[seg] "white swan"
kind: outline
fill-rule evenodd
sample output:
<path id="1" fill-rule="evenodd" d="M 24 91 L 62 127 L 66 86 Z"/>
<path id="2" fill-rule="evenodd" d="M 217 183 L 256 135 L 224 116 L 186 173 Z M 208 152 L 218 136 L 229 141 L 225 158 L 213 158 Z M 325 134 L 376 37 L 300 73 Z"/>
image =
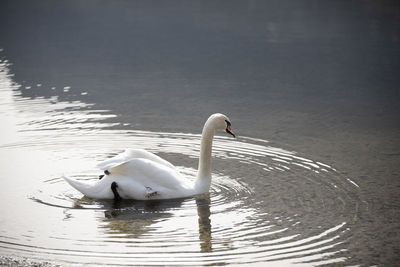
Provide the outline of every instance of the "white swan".
<path id="1" fill-rule="evenodd" d="M 216 130 L 223 130 L 235 137 L 231 129 L 231 124 L 229 118 L 222 114 L 217 113 L 210 116 L 206 122 L 202 132 L 200 153 L 197 178 L 194 182 L 182 176 L 179 172 L 172 164 L 152 153 L 139 149 L 129 149 L 122 153 L 99 164 L 97 166 L 105 172 L 104 177 L 94 183 L 87 183 L 66 177 L 63 178 L 73 187 L 89 198 L 102 199 L 134 199 L 138 200 L 182 198 L 204 193 L 208 192 L 211 184 L 211 165 L 212 143 L 214 135 Z"/>

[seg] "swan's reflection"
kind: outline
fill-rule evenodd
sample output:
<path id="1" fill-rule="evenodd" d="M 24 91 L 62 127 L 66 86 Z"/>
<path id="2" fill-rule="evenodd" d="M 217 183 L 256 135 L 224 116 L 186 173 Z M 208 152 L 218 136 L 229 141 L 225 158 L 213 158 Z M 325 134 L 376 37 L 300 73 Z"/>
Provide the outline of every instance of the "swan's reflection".
<path id="1" fill-rule="evenodd" d="M 183 200 L 152 201 L 144 201 L 124 200 L 119 202 L 110 202 L 111 204 L 104 212 L 103 222 L 105 223 L 100 226 L 109 234 L 119 234 L 113 236 L 122 236 L 130 238 L 137 238 L 151 230 L 150 226 L 161 219 L 166 219 L 172 216 L 172 210 L 181 207 Z"/>
<path id="2" fill-rule="evenodd" d="M 151 201 L 135 201 L 124 200 L 120 202 L 110 202 L 105 205 L 105 208 L 102 227 L 110 234 L 121 234 L 125 237 L 137 238 L 144 234 L 152 229 L 150 226 L 163 219 L 167 219 L 173 216 L 175 210 L 182 208 L 182 205 L 186 204 L 195 200 L 197 208 L 198 222 L 198 228 L 201 252 L 208 252 L 212 251 L 212 246 L 210 210 L 210 198 L 209 194 L 204 194 L 193 198 L 173 200 Z"/>
<path id="3" fill-rule="evenodd" d="M 212 244 L 211 227 L 211 223 L 210 214 L 211 216 L 210 207 L 210 198 L 209 194 L 204 194 L 204 195 L 196 197 L 196 202 L 198 215 L 199 233 L 200 244 L 201 252 L 208 252 L 212 251 Z"/>

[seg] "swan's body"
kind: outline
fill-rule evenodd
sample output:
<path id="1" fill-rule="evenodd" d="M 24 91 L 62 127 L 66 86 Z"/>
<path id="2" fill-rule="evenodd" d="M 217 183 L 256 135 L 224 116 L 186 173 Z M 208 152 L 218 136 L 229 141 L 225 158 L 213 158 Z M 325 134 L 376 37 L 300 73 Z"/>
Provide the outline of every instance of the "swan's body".
<path id="1" fill-rule="evenodd" d="M 178 170 L 169 162 L 150 152 L 139 149 L 130 149 L 118 155 L 99 164 L 98 167 L 105 171 L 106 175 L 100 180 L 94 183 L 90 184 L 64 177 L 65 180 L 73 187 L 89 198 L 102 199 L 112 199 L 117 197 L 128 199 L 144 200 L 151 199 L 164 199 L 181 198 L 191 196 L 208 192 L 211 184 L 211 163 L 212 141 L 216 130 L 225 129 L 230 134 L 234 135 L 230 128 L 230 121 L 224 114 L 214 114 L 209 117 L 204 126 L 202 134 L 200 151 L 199 166 L 197 178 L 194 182 L 182 176 Z"/>

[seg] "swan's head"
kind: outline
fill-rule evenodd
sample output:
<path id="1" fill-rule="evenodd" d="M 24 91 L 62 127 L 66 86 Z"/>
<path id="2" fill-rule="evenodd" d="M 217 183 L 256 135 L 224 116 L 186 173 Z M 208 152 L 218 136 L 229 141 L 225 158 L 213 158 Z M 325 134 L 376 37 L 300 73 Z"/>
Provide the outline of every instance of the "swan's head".
<path id="1" fill-rule="evenodd" d="M 217 113 L 210 116 L 206 124 L 211 124 L 215 129 L 216 130 L 224 130 L 228 133 L 235 137 L 235 135 L 231 128 L 231 123 L 229 118 L 225 115 L 220 113 Z"/>

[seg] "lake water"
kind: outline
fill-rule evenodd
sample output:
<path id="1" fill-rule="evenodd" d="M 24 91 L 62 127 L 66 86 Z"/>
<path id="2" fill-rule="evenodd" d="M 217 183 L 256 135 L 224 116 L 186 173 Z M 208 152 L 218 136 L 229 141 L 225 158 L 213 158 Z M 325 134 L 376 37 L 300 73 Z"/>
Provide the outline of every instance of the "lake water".
<path id="1" fill-rule="evenodd" d="M 395 1 L 376 2 L 372 1 L 331 2 L 311 1 L 83 1 L 1 1 L 0 8 L 0 119 L 2 127 L 0 142 L 0 263 L 34 264 L 137 265 L 244 265 L 303 266 L 324 265 L 395 266 L 399 260 L 400 176 L 400 75 L 400 4 Z M 95 180 L 101 172 L 93 166 L 127 148 L 144 148 L 168 160 L 190 179 L 196 175 L 201 129 L 208 116 L 216 111 L 227 114 L 238 137 L 234 139 L 222 133 L 216 135 L 213 153 L 213 180 L 209 194 L 184 199 L 153 202 L 125 200 L 120 203 L 85 198 L 61 179 L 64 174 L 83 180 Z"/>

